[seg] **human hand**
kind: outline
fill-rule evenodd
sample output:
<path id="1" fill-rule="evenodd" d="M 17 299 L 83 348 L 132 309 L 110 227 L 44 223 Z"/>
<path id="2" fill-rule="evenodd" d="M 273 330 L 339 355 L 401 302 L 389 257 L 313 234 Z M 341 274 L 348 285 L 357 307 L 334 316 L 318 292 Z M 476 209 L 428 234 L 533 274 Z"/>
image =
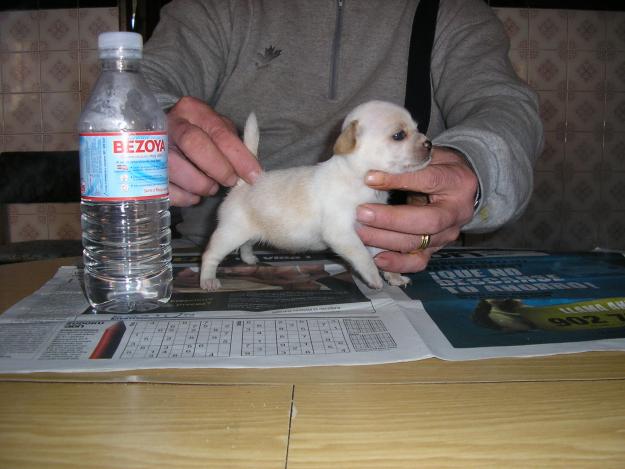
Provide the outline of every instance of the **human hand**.
<path id="1" fill-rule="evenodd" d="M 262 170 L 256 158 L 252 155 L 239 138 L 235 127 L 231 121 L 216 112 L 205 103 L 195 98 L 186 96 L 180 99 L 168 114 L 169 152 L 169 173 L 170 183 L 169 188 L 171 204 L 177 206 L 190 206 L 198 203 L 201 196 L 215 195 L 220 185 L 233 186 L 241 176 L 247 183 L 253 183 Z"/>
<path id="2" fill-rule="evenodd" d="M 425 269 L 433 253 L 459 237 L 461 227 L 472 219 L 474 212 L 474 203 L 478 185 L 477 177 L 463 156 L 451 149 L 435 146 L 432 150 L 432 161 L 426 168 L 412 173 L 392 174 L 376 171 L 369 172 L 364 181 L 371 187 L 380 190 L 399 189 L 427 194 L 429 202 L 403 205 L 364 204 L 358 208 L 357 219 L 363 225 L 358 228 L 358 233 L 365 244 L 387 250 L 375 256 L 374 262 L 382 269 L 391 272 L 415 272 Z M 423 250 L 418 250 L 423 240 L 424 233 L 431 235 L 429 247 Z"/>

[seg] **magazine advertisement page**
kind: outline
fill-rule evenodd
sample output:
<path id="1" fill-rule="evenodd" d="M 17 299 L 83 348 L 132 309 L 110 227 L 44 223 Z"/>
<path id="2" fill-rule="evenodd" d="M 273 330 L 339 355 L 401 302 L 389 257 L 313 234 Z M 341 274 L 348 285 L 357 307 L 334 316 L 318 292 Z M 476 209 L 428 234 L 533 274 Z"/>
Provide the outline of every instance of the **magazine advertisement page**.
<path id="1" fill-rule="evenodd" d="M 410 315 L 411 320 L 435 356 L 452 360 L 461 360 L 505 356 L 525 356 L 597 350 L 612 350 L 625 348 L 625 257 L 619 253 L 601 252 L 579 253 L 548 253 L 525 251 L 446 249 L 433 258 L 426 271 L 413 276 L 413 282 L 404 292 L 410 300 L 421 300 L 423 309 L 422 313 Z M 413 308 L 413 302 L 402 303 L 407 310 Z"/>

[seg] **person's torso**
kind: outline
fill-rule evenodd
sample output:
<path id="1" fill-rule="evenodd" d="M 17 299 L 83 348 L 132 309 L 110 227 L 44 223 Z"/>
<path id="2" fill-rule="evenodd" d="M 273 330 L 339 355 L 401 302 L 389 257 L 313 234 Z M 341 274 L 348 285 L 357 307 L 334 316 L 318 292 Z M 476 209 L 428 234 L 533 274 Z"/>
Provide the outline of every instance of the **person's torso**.
<path id="1" fill-rule="evenodd" d="M 217 111 L 229 117 L 240 127 L 252 110 L 257 114 L 261 134 L 259 156 L 264 169 L 312 164 L 330 157 L 334 139 L 338 136 L 343 118 L 352 108 L 370 99 L 380 99 L 403 104 L 405 93 L 408 52 L 412 22 L 418 1 L 389 1 L 385 0 L 323 0 L 324 7 L 317 1 L 291 1 L 258 0 L 248 3 L 249 16 L 235 17 L 224 75 L 211 101 Z"/>

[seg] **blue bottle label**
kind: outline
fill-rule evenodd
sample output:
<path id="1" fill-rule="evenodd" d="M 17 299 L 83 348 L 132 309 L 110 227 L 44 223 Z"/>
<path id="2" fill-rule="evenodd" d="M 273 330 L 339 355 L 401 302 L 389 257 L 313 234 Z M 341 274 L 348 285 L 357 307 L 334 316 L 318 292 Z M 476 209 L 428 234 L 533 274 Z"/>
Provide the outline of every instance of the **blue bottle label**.
<path id="1" fill-rule="evenodd" d="M 96 201 L 112 201 L 143 200 L 163 197 L 168 195 L 167 153 L 168 149 L 166 132 L 101 132 L 97 133 L 80 133 L 80 160 L 81 194 L 82 199 Z"/>

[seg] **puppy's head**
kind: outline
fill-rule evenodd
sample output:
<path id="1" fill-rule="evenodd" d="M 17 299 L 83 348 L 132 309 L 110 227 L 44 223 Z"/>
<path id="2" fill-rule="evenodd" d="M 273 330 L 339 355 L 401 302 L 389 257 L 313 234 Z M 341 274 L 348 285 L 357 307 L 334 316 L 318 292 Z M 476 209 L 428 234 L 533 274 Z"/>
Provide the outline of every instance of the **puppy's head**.
<path id="1" fill-rule="evenodd" d="M 427 165 L 430 161 L 431 142 L 422 134 L 418 130 L 416 124 L 406 109 L 392 103 L 380 101 L 370 101 L 357 107 L 349 113 L 343 124 L 342 131 L 334 146 L 334 154 L 339 155 L 345 155 L 350 159 L 352 164 L 366 171 L 375 169 L 392 173 L 409 172 L 421 169 Z"/>

